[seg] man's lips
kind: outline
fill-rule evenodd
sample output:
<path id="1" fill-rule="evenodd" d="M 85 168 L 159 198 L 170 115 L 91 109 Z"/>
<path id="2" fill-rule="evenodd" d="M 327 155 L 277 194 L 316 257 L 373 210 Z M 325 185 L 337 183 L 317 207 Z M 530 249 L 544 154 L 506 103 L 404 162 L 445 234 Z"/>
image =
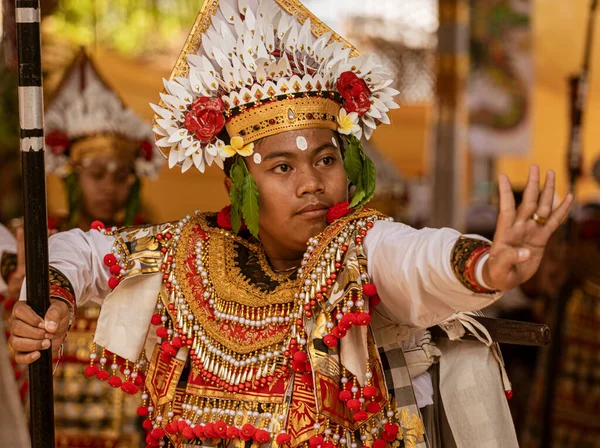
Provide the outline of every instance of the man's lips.
<path id="1" fill-rule="evenodd" d="M 329 208 L 327 205 L 320 203 L 311 204 L 304 207 L 297 212 L 297 214 L 303 217 L 310 218 L 318 218 L 326 216 Z"/>

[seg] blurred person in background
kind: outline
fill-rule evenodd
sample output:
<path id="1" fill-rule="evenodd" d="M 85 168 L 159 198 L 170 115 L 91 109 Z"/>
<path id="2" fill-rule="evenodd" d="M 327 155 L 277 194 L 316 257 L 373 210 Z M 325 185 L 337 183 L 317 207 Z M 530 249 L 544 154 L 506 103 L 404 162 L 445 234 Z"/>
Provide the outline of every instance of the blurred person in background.
<path id="1" fill-rule="evenodd" d="M 582 205 L 574 212 L 573 243 L 569 245 L 568 261 L 564 269 L 569 276 L 570 292 L 565 312 L 562 318 L 562 339 L 552 343 L 561 345 L 560 358 L 553 395 L 550 427 L 552 444 L 544 448 L 600 448 L 600 421 L 598 417 L 600 408 L 600 203 L 591 202 Z M 542 412 L 544 404 L 543 394 L 548 372 L 546 352 L 541 358 L 534 378 L 532 394 L 523 440 L 523 448 L 539 448 L 542 435 Z"/>
<path id="2" fill-rule="evenodd" d="M 67 70 L 45 113 L 47 154 L 46 165 L 47 172 L 62 177 L 67 199 L 67 215 L 49 217 L 49 227 L 53 232 L 79 228 L 88 231 L 92 222 L 101 220 L 111 226 L 140 224 L 144 221 L 140 213 L 140 178 L 155 178 L 163 161 L 152 141 L 150 126 L 136 116 L 102 78 L 83 49 Z M 84 342 L 95 330 L 99 308 L 95 303 L 77 310 L 77 318 L 68 340 L 64 341 L 61 358 L 55 361 L 62 364 L 55 374 L 55 400 L 56 438 L 58 447 L 102 447 L 112 443 L 135 443 L 138 431 L 132 422 L 136 407 L 106 384 L 98 382 L 91 386 L 85 379 L 82 363 L 87 363 L 89 350 Z M 7 232 L 0 236 L 3 250 L 2 271 L 5 298 L 4 305 L 8 313 L 18 298 L 25 274 L 23 229 L 17 229 L 15 238 Z M 22 384 L 13 390 L 20 390 L 23 401 L 27 396 L 26 371 L 15 365 L 15 374 Z"/>

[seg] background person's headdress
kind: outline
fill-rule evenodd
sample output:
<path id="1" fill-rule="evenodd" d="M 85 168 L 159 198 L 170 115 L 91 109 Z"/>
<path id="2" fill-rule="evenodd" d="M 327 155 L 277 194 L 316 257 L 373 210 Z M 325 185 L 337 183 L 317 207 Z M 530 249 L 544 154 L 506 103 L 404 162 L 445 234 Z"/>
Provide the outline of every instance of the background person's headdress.
<path id="1" fill-rule="evenodd" d="M 134 182 L 131 186 L 125 212 L 124 225 L 133 224 L 140 207 L 140 177 L 155 178 L 164 161 L 154 142 L 151 126 L 138 117 L 133 110 L 129 109 L 115 91 L 104 80 L 83 48 L 66 72 L 54 93 L 45 112 L 46 134 L 46 172 L 55 174 L 64 179 L 66 189 L 69 213 L 68 222 L 70 228 L 78 225 L 81 202 L 81 191 L 75 167 L 99 156 L 105 156 L 131 164 L 135 178 Z"/>
<path id="2" fill-rule="evenodd" d="M 398 92 L 389 86 L 393 81 L 373 56 L 360 56 L 356 49 L 321 22 L 297 0 L 205 0 L 183 50 L 161 96 L 160 105 L 151 105 L 156 113 L 154 131 L 157 137 L 157 145 L 168 159 L 170 167 L 181 165 L 184 172 L 193 166 L 202 172 L 213 163 L 222 168 L 225 158 L 236 156 L 230 175 L 235 183 L 231 193 L 233 229 L 238 231 L 242 216 L 255 236 L 258 232 L 258 194 L 256 186 L 241 158 L 253 154 L 253 142 L 261 138 L 291 130 L 313 128 L 331 129 L 347 136 L 348 144 L 345 154 L 345 165 L 349 178 L 357 188 L 351 206 L 360 206 L 371 198 L 375 190 L 375 168 L 361 148 L 360 137 L 369 138 L 380 123 L 389 124 L 388 111 L 398 107 L 392 99 Z"/>
<path id="3" fill-rule="evenodd" d="M 45 113 L 46 133 L 46 171 L 65 178 L 72 172 L 72 168 L 86 158 L 101 155 L 105 155 L 133 164 L 136 176 L 155 178 L 164 161 L 153 142 L 151 126 L 139 118 L 134 111 L 128 108 L 114 90 L 104 81 L 88 55 L 82 50 L 68 69 L 51 99 Z"/>

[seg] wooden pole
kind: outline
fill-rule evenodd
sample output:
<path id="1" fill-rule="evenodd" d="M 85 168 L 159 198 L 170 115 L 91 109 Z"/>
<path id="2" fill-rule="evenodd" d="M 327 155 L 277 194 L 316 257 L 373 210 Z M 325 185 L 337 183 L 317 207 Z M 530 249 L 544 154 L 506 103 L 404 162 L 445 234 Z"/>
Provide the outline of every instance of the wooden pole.
<path id="1" fill-rule="evenodd" d="M 49 307 L 48 242 L 46 199 L 43 102 L 41 61 L 40 10 L 39 0 L 16 0 L 16 11 L 19 88 L 20 147 L 22 160 L 25 230 L 25 244 L 27 303 L 37 314 L 43 317 Z M 55 447 L 53 394 L 52 349 L 42 350 L 39 359 L 29 366 L 30 413 L 30 428 L 32 448 L 48 448 Z"/>

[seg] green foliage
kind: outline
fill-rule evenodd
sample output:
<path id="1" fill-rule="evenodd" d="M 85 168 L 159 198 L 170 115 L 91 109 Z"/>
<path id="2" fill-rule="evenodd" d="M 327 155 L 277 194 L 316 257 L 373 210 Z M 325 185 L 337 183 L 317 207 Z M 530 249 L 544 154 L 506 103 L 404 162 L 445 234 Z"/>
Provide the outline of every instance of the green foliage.
<path id="1" fill-rule="evenodd" d="M 236 155 L 234 162 L 230 171 L 230 176 L 233 182 L 230 192 L 230 199 L 232 204 L 231 217 L 231 225 L 235 233 L 238 233 L 241 227 L 242 217 L 248 229 L 254 237 L 258 238 L 259 228 L 259 197 L 258 188 L 255 180 L 249 172 L 242 156 Z"/>
<path id="2" fill-rule="evenodd" d="M 55 32 L 80 45 L 89 46 L 97 44 L 112 48 L 124 54 L 137 55 L 153 51 L 159 51 L 169 47 L 171 42 L 180 41 L 183 33 L 187 34 L 202 4 L 202 1 L 182 0 L 61 0 L 59 7 L 49 19 Z"/>
<path id="3" fill-rule="evenodd" d="M 361 142 L 352 134 L 347 137 L 348 146 L 345 151 L 344 156 L 344 166 L 349 179 L 356 188 L 350 204 L 350 208 L 358 208 L 363 206 L 371 200 L 375 192 L 376 186 L 376 170 L 373 163 L 363 150 Z"/>
<path id="4" fill-rule="evenodd" d="M 247 173 L 242 186 L 242 209 L 244 220 L 251 234 L 257 238 L 259 233 L 259 194 L 256 182 L 252 175 Z"/>

